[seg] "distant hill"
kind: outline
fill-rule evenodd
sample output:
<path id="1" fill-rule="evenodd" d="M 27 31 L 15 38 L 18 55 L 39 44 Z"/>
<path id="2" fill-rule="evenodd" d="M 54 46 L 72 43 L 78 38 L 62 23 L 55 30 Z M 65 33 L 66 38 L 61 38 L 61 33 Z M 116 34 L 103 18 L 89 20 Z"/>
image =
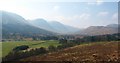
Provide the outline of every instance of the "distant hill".
<path id="1" fill-rule="evenodd" d="M 79 32 L 79 34 L 88 35 L 98 35 L 111 34 L 118 33 L 118 24 L 109 24 L 111 25 L 103 26 L 91 26 Z"/>
<path id="2" fill-rule="evenodd" d="M 116 28 L 120 27 L 120 24 L 110 24 L 105 27 L 108 27 Z"/>
<path id="3" fill-rule="evenodd" d="M 12 13 L 4 11 L 0 11 L 1 14 L 2 12 L 2 19 L 1 18 L 0 20 L 2 20 L 2 29 L 3 38 L 8 35 L 16 33 L 18 34 L 27 35 L 34 34 L 47 35 L 51 35 L 55 34 L 55 33 L 42 29 L 39 28 L 31 25 L 27 22 L 29 21 L 27 21 L 22 17 L 14 13 Z"/>
<path id="4" fill-rule="evenodd" d="M 118 24 L 109 24 L 111 25 L 103 26 L 91 26 L 85 29 L 83 29 L 83 30 L 78 32 L 79 34 L 86 35 L 100 35 L 111 34 L 118 33 L 119 28 L 118 30 Z"/>
<path id="5" fill-rule="evenodd" d="M 79 29 L 71 26 L 65 25 L 59 22 L 55 21 L 47 21 L 43 19 L 38 19 L 30 21 L 29 21 L 31 24 L 40 28 L 54 32 L 65 34 L 77 32 Z"/>

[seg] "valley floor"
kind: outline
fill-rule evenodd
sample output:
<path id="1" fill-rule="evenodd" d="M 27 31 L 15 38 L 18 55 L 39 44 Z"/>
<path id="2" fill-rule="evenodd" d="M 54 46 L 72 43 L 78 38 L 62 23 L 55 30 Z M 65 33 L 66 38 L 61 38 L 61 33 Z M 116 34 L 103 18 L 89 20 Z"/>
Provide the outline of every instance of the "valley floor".
<path id="1" fill-rule="evenodd" d="M 24 59 L 20 60 L 23 61 L 78 61 L 74 63 L 76 63 L 80 61 L 81 62 L 88 61 L 88 62 L 89 63 L 89 61 L 95 62 L 96 62 L 96 61 L 101 63 L 102 62 L 100 61 L 104 61 L 102 63 L 104 62 L 113 62 L 111 61 L 116 62 L 118 62 L 118 55 L 119 55 L 118 51 L 120 51 L 120 49 L 118 49 L 118 45 L 120 45 L 120 41 L 116 41 L 118 42 L 101 42 L 86 44 L 76 46 L 69 48 L 67 48 L 63 50 L 56 52 L 46 54 L 41 56 L 41 55 L 31 57 Z"/>
<path id="2" fill-rule="evenodd" d="M 18 41 L 6 42 L 2 42 L 2 48 L 1 46 L 2 50 L 2 53 L 1 51 L 2 55 L 2 56 L 0 54 L 0 57 L 5 57 L 9 52 L 11 52 L 14 47 L 22 45 L 27 45 L 31 48 L 35 48 L 44 47 L 46 48 L 51 45 L 56 46 L 60 45 L 58 44 L 60 43 L 56 40 L 45 40 L 43 41 Z"/>

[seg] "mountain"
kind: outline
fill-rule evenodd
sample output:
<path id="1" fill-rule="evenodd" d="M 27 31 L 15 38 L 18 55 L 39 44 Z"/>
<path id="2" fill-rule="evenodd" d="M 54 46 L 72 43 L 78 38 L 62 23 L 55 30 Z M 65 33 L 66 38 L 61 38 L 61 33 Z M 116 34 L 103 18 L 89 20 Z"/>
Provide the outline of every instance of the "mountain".
<path id="1" fill-rule="evenodd" d="M 71 26 L 65 25 L 59 22 L 55 21 L 47 21 L 43 19 L 37 19 L 35 20 L 29 21 L 31 24 L 40 28 L 50 31 L 64 34 L 73 33 L 79 30 L 79 29 Z"/>
<path id="2" fill-rule="evenodd" d="M 55 21 L 50 21 L 52 22 L 49 22 L 52 27 L 58 32 L 61 33 L 65 33 L 65 34 L 69 33 L 73 33 L 79 30 L 79 29 L 71 26 L 65 25 L 59 22 Z"/>
<path id="3" fill-rule="evenodd" d="M 22 17 L 14 13 L 12 13 L 4 11 L 0 11 L 0 16 L 1 14 L 2 18 L 0 18 L 0 24 L 2 24 L 1 27 L 2 25 L 2 29 L 3 39 L 4 37 L 5 36 L 10 35 L 12 33 L 29 34 L 28 35 L 34 34 L 32 35 L 36 34 L 45 35 L 55 35 L 57 33 L 65 34 L 69 34 L 76 33 L 84 35 L 98 35 L 109 34 L 113 34 L 118 32 L 118 29 L 120 25 L 118 24 L 110 24 L 106 26 L 91 26 L 85 29 L 81 30 L 77 28 L 75 28 L 71 26 L 65 25 L 59 22 L 55 21 L 47 21 L 43 19 L 37 19 L 29 21 L 26 20 Z"/>
<path id="4" fill-rule="evenodd" d="M 111 24 L 110 25 L 104 26 L 91 26 L 81 31 L 80 30 L 80 34 L 87 35 L 98 35 L 111 34 L 118 33 L 118 26 L 117 28 L 118 24 L 113 24 L 115 25 Z"/>
<path id="5" fill-rule="evenodd" d="M 36 20 L 29 21 L 32 25 L 46 30 L 53 31 L 54 33 L 53 29 L 54 30 L 51 26 L 46 20 L 42 19 L 34 19 Z"/>
<path id="6" fill-rule="evenodd" d="M 42 29 L 41 29 L 37 27 L 33 26 L 28 23 L 28 21 L 27 21 L 22 17 L 14 13 L 12 13 L 4 11 L 0 11 L 1 14 L 2 12 L 2 18 L 0 20 L 2 20 L 2 29 L 3 39 L 6 35 L 10 35 L 12 33 L 26 34 L 27 35 L 34 34 L 47 35 L 52 35 L 55 33 Z"/>

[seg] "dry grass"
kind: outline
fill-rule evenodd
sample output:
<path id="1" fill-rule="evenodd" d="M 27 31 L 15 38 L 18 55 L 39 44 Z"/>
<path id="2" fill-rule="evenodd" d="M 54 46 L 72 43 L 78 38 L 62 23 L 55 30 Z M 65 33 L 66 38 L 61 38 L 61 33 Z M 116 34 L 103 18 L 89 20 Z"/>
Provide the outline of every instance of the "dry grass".
<path id="1" fill-rule="evenodd" d="M 117 55 L 120 55 L 118 52 L 119 50 L 120 52 L 120 49 L 118 49 L 118 45 L 120 45 L 120 42 L 104 42 L 100 43 L 95 43 L 83 45 L 79 45 L 74 47 L 68 48 L 65 49 L 57 52 L 51 53 L 46 54 L 41 56 L 40 55 L 32 57 L 27 58 L 21 61 L 77 61 L 80 62 L 78 61 L 82 62 L 80 61 L 87 62 L 85 61 L 89 62 L 91 61 L 92 62 L 102 62 L 100 61 L 105 62 L 113 62 L 111 61 L 116 62 L 118 62 L 119 56 Z M 78 62 L 74 62 L 76 63 Z"/>

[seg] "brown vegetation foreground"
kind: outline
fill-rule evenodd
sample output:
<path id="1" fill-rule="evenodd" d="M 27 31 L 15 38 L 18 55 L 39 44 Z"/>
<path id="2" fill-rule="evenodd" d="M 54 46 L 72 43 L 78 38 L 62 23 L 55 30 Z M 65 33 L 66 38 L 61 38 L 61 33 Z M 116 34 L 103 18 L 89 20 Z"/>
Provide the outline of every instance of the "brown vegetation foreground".
<path id="1" fill-rule="evenodd" d="M 80 62 L 88 62 L 88 63 L 92 62 L 96 62 L 98 63 L 98 62 L 102 63 L 111 62 L 119 62 L 119 57 L 118 59 L 119 55 L 118 57 L 119 53 L 117 52 L 120 51 L 120 49 L 118 49 L 118 45 L 120 45 L 120 42 L 99 42 L 101 43 L 96 42 L 98 43 L 93 43 L 80 45 L 69 48 L 67 48 L 63 50 L 57 52 L 49 53 L 44 55 L 40 55 L 27 58 L 21 61 L 75 61 L 75 63 Z"/>

